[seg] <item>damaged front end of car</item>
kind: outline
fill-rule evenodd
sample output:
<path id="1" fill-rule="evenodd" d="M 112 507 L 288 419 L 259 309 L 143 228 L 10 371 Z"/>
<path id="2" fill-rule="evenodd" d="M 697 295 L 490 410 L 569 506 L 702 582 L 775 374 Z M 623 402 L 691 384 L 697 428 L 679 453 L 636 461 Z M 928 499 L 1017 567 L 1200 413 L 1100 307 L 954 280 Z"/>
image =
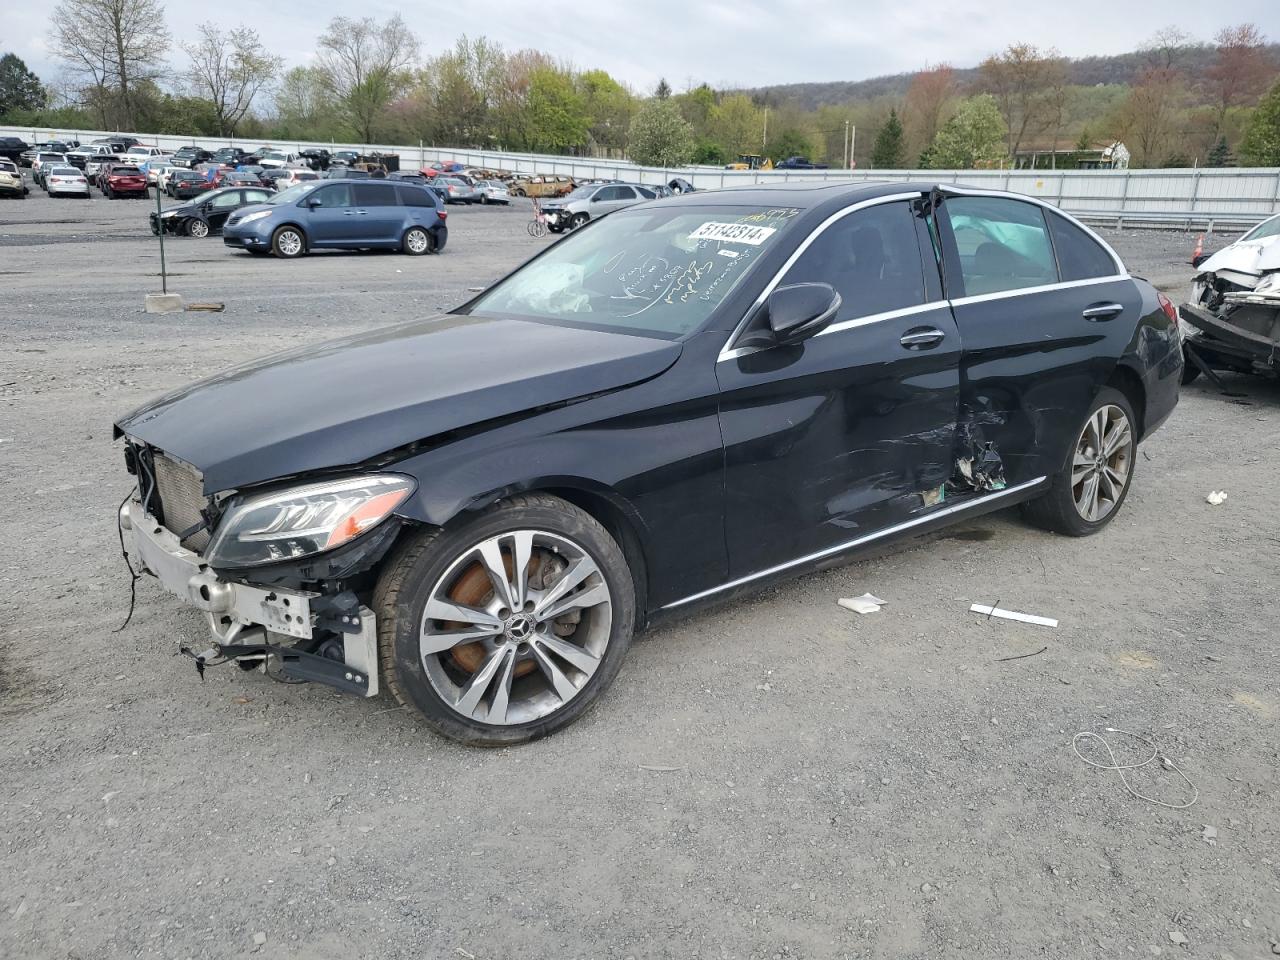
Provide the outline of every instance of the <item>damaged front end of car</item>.
<path id="1" fill-rule="evenodd" d="M 1280 236 L 1269 236 L 1254 240 L 1242 240 L 1203 260 L 1194 281 L 1191 301 L 1181 307 L 1181 318 L 1190 328 L 1184 347 L 1188 363 L 1189 379 L 1197 373 L 1224 370 L 1275 377 L 1280 376 Z"/>
<path id="2" fill-rule="evenodd" d="M 389 473 L 331 476 L 306 482 L 206 496 L 200 472 L 179 459 L 134 438 L 124 436 L 126 466 L 138 483 L 120 508 L 119 521 L 122 544 L 133 575 L 153 575 L 164 588 L 204 613 L 210 635 L 208 648 L 179 650 L 193 658 L 201 677 L 206 667 L 230 662 L 292 682 L 319 682 L 358 696 L 375 696 L 378 690 L 376 617 L 370 607 L 375 567 L 394 541 L 401 522 L 392 512 L 417 489 L 413 478 Z"/>

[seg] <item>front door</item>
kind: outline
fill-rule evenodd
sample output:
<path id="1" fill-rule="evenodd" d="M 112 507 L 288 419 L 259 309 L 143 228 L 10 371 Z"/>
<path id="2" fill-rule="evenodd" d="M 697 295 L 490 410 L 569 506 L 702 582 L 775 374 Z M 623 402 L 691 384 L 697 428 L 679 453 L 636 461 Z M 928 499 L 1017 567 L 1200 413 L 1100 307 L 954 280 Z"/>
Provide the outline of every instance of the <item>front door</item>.
<path id="1" fill-rule="evenodd" d="M 1053 475 L 1063 464 L 1090 405 L 1124 351 L 1142 308 L 1140 293 L 1109 251 L 1077 225 L 1050 209 L 1028 201 L 996 196 L 948 195 L 940 205 L 943 247 L 954 314 L 963 342 L 959 456 L 970 454 L 989 445 L 1002 461 L 1006 482 L 1015 484 Z"/>
<path id="2" fill-rule="evenodd" d="M 745 576 L 781 563 L 835 547 L 938 508 L 952 465 L 959 392 L 958 366 L 961 344 L 941 287 L 919 200 L 861 203 L 817 234 L 779 283 L 820 282 L 832 284 L 844 301 L 834 323 L 821 333 L 796 345 L 750 350 L 731 349 L 716 366 L 722 396 L 720 418 L 726 457 L 726 537 L 732 576 Z"/>
<path id="3" fill-rule="evenodd" d="M 236 190 L 229 190 L 213 198 L 206 206 L 205 217 L 212 231 L 216 231 L 221 229 L 232 212 L 244 204 L 242 191 Z"/>

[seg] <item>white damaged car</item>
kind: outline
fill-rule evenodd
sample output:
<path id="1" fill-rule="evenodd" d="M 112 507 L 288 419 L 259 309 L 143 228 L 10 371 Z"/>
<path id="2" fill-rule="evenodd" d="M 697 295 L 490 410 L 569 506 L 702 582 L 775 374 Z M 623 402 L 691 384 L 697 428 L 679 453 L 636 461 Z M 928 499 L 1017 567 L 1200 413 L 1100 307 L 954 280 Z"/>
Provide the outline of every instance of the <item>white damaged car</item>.
<path id="1" fill-rule="evenodd" d="M 1230 245 L 1196 263 L 1197 274 L 1194 278 L 1190 302 L 1182 306 L 1180 313 L 1186 325 L 1184 384 L 1206 371 L 1226 370 L 1280 377 L 1280 214 L 1259 224 Z"/>

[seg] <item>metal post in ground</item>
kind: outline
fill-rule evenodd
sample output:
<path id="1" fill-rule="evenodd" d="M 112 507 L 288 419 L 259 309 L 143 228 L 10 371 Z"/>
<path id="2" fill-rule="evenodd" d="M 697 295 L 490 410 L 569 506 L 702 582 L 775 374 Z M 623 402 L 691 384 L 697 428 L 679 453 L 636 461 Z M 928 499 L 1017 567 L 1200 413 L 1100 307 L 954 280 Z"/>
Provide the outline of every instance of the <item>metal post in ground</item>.
<path id="1" fill-rule="evenodd" d="M 156 196 L 157 235 L 159 241 L 162 283 L 162 293 L 167 294 L 167 270 L 165 256 L 163 223 L 161 219 L 161 215 L 162 209 L 160 191 L 157 185 Z"/>

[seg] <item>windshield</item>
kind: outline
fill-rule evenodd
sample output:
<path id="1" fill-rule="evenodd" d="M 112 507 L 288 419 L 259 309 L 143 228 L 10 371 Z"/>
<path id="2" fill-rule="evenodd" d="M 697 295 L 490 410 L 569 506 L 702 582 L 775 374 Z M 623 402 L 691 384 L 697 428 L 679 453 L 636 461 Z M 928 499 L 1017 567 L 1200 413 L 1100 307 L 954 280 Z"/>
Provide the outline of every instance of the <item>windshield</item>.
<path id="1" fill-rule="evenodd" d="M 1274 236 L 1280 235 L 1280 216 L 1277 216 L 1263 222 L 1244 235 L 1241 240 L 1256 240 Z"/>
<path id="2" fill-rule="evenodd" d="M 591 197 L 599 187 L 597 186 L 581 186 L 574 189 L 564 197 L 564 201 L 579 200 L 584 200 Z"/>
<path id="3" fill-rule="evenodd" d="M 667 207 L 631 209 L 603 218 L 584 231 L 575 233 L 474 301 L 470 313 L 562 320 L 675 336 L 695 331 L 781 235 L 790 221 L 800 212 L 797 208 L 709 207 Z"/>
<path id="4" fill-rule="evenodd" d="M 316 187 L 311 183 L 299 183 L 273 195 L 266 203 L 278 205 L 285 205 L 298 202 Z"/>

